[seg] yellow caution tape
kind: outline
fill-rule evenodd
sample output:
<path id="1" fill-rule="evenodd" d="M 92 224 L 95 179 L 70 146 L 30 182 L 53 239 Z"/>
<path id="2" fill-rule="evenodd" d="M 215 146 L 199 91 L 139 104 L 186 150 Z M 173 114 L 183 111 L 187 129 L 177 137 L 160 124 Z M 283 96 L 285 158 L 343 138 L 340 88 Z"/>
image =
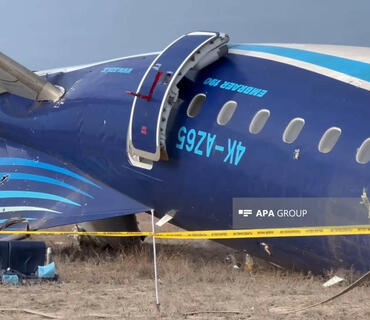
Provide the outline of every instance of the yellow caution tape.
<path id="1" fill-rule="evenodd" d="M 0 235 L 3 234 L 9 234 L 32 235 L 77 235 L 86 236 L 107 237 L 135 237 L 148 236 L 152 236 L 153 232 L 95 232 L 73 231 L 22 231 L 2 230 L 4 231 L 0 231 Z"/>
<path id="2" fill-rule="evenodd" d="M 66 231 L 14 231 L 8 230 L 4 231 L 0 231 L 0 235 L 5 234 L 36 235 L 76 235 L 102 237 L 132 237 L 153 236 L 156 238 L 179 239 L 227 239 L 250 238 L 293 237 L 318 236 L 351 235 L 370 235 L 370 225 L 358 225 L 356 226 L 339 226 L 317 227 L 282 228 L 258 229 L 228 230 L 185 231 L 183 232 L 161 232 L 157 233 L 149 232 L 88 232 Z"/>
<path id="3" fill-rule="evenodd" d="M 335 227 L 313 227 L 291 228 L 254 229 L 232 230 L 222 230 L 202 231 L 170 232 L 156 233 L 154 237 L 159 238 L 189 239 L 226 239 L 249 238 L 260 238 L 283 237 L 321 236 L 344 235 L 361 235 L 370 234 L 370 225 L 365 225 L 363 226 L 347 226 L 343 227 L 339 226 Z"/>

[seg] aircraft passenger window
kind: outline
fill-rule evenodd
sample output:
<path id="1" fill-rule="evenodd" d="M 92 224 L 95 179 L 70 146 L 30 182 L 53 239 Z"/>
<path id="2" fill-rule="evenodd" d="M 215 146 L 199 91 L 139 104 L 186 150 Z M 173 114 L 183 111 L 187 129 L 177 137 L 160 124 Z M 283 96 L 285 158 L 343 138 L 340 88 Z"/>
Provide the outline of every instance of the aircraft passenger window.
<path id="1" fill-rule="evenodd" d="M 196 117 L 199 113 L 206 99 L 206 95 L 202 93 L 200 93 L 193 97 L 193 98 L 191 101 L 187 110 L 187 115 L 192 118 Z"/>
<path id="2" fill-rule="evenodd" d="M 233 101 L 229 101 L 224 104 L 219 113 L 217 119 L 217 123 L 222 126 L 227 124 L 231 119 L 235 111 L 237 106 L 237 102 Z"/>
<path id="3" fill-rule="evenodd" d="M 368 163 L 370 160 L 370 138 L 367 138 L 361 145 L 359 149 L 357 151 L 356 157 L 356 161 L 359 163 L 364 164 Z"/>
<path id="4" fill-rule="evenodd" d="M 289 143 L 290 144 L 294 142 L 297 138 L 299 135 L 305 124 L 305 120 L 301 118 L 295 118 L 290 121 L 285 130 L 282 138 L 285 143 Z"/>
<path id="5" fill-rule="evenodd" d="M 270 111 L 266 109 L 261 109 L 255 114 L 250 124 L 249 128 L 249 132 L 252 134 L 257 134 L 261 132 L 270 116 Z"/>
<path id="6" fill-rule="evenodd" d="M 341 129 L 337 127 L 331 127 L 324 133 L 319 143 L 318 150 L 323 153 L 329 153 L 333 149 L 339 138 L 341 134 Z"/>

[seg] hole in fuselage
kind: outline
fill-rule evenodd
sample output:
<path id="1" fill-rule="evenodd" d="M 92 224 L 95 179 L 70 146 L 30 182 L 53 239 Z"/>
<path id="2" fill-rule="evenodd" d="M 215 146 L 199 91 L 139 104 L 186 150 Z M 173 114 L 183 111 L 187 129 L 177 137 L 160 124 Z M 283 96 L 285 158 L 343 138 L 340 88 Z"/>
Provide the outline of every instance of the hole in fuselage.
<path id="1" fill-rule="evenodd" d="M 2 176 L 0 180 L 0 183 L 3 184 L 4 183 L 9 179 L 10 175 L 11 174 L 6 174 Z"/>

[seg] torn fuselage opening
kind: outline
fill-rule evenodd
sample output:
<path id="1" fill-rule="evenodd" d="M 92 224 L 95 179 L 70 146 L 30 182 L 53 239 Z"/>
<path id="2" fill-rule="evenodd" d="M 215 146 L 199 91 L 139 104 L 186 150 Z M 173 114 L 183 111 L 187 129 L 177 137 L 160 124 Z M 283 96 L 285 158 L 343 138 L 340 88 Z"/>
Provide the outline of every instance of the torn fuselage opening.
<path id="1" fill-rule="evenodd" d="M 87 222 L 79 223 L 74 227 L 74 231 L 85 232 L 120 232 L 124 231 L 135 232 L 140 232 L 138 225 L 136 217 L 133 213 L 132 215 L 121 216 Z M 99 237 L 78 235 L 74 237 L 80 247 L 88 247 L 107 248 L 105 247 L 118 248 L 139 245 L 143 239 L 140 237 Z"/>

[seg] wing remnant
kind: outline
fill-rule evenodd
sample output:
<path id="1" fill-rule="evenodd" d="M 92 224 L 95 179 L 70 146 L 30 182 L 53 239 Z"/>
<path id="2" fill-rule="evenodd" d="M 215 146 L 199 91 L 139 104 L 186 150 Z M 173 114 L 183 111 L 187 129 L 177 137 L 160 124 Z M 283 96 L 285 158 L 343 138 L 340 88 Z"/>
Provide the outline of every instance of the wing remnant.
<path id="1" fill-rule="evenodd" d="M 7 56 L 0 52 L 0 94 L 4 93 L 8 93 L 37 101 L 57 101 L 64 95 L 64 89 L 56 86 L 52 84 L 18 63 Z"/>

